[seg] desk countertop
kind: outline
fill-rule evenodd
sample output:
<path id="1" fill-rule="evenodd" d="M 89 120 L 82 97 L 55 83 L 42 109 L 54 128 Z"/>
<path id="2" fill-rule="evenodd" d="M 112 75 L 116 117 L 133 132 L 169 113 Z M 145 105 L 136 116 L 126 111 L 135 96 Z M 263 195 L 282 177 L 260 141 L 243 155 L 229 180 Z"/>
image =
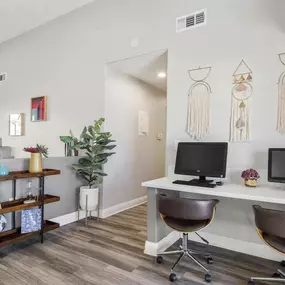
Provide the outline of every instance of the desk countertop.
<path id="1" fill-rule="evenodd" d="M 158 179 L 154 180 L 145 182 L 142 183 L 142 186 L 150 188 L 162 189 L 189 193 L 207 195 L 211 196 L 222 197 L 245 200 L 250 200 L 255 201 L 272 203 L 281 204 L 285 204 L 285 185 L 277 186 L 275 184 L 269 185 L 265 185 L 259 186 L 255 188 L 251 188 L 247 187 L 242 184 L 236 184 L 226 183 L 222 186 L 218 186 L 214 188 L 207 188 L 192 186 L 172 184 L 175 179 L 168 177 Z"/>

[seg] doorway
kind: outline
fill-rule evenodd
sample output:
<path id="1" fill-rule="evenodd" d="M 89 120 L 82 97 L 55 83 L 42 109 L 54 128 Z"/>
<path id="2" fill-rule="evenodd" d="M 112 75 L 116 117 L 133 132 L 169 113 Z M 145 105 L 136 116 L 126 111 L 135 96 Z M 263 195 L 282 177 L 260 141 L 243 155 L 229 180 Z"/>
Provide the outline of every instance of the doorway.
<path id="1" fill-rule="evenodd" d="M 140 185 L 144 181 L 165 176 L 166 132 L 167 77 L 167 51 L 164 50 L 118 61 L 107 64 L 106 69 L 106 83 L 105 106 L 106 129 L 111 132 L 117 143 L 116 154 L 112 160 L 106 165 L 109 175 L 104 181 L 104 191 L 103 202 L 104 208 L 127 202 L 145 198 L 146 190 Z"/>

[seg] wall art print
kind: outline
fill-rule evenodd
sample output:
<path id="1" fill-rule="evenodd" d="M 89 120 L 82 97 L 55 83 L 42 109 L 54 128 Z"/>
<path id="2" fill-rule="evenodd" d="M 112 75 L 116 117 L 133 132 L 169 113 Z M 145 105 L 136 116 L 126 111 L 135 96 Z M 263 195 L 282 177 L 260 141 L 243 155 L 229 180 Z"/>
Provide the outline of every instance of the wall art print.
<path id="1" fill-rule="evenodd" d="M 33 122 L 46 121 L 47 119 L 47 97 L 45 96 L 43 96 L 41 97 L 32 98 L 31 101 L 31 121 Z"/>

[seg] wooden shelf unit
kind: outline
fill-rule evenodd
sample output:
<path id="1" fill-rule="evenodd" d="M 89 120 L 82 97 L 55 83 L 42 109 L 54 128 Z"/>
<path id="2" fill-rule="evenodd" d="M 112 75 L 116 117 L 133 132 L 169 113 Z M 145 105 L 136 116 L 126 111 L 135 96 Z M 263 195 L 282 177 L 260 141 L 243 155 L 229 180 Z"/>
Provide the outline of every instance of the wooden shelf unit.
<path id="1" fill-rule="evenodd" d="M 19 211 L 30 208 L 36 207 L 41 205 L 41 201 L 37 201 L 33 203 L 24 204 L 25 199 L 19 199 L 14 201 L 2 202 L 1 205 L 2 209 L 0 209 L 0 214 L 4 214 L 12 212 Z M 48 204 L 60 201 L 60 197 L 59 196 L 55 196 L 46 194 L 44 196 L 44 204 Z"/>
<path id="2" fill-rule="evenodd" d="M 43 176 L 59 175 L 60 174 L 60 170 L 50 169 L 44 169 L 43 172 L 33 173 L 28 172 L 30 171 L 18 171 L 8 172 L 10 173 L 6 176 L 0 176 L 0 182 L 5 181 L 13 180 L 18 179 L 38 178 L 39 178 Z"/>
<path id="3" fill-rule="evenodd" d="M 43 243 L 44 233 L 55 229 L 59 227 L 59 223 L 54 223 L 50 221 L 44 221 L 44 205 L 56 202 L 60 200 L 60 197 L 58 196 L 49 195 L 44 193 L 44 176 L 59 175 L 61 170 L 49 169 L 44 169 L 43 172 L 37 173 L 29 173 L 29 171 L 17 171 L 11 172 L 6 176 L 0 176 L 0 182 L 5 181 L 12 181 L 12 191 L 13 201 L 2 202 L 1 205 L 0 214 L 12 213 L 12 229 L 4 232 L 0 232 L 0 248 L 4 247 L 8 245 L 23 241 L 31 237 L 35 236 L 40 235 L 41 239 L 41 243 Z M 41 208 L 41 230 L 25 234 L 21 234 L 21 228 L 16 228 L 16 219 L 15 212 L 20 211 L 26 209 L 32 208 L 37 207 Z M 40 193 L 36 202 L 27 204 L 24 204 L 25 199 L 19 199 L 15 200 L 16 194 L 16 181 L 19 179 L 27 179 L 29 178 L 39 178 L 39 185 Z"/>
<path id="4" fill-rule="evenodd" d="M 31 237 L 41 234 L 41 229 L 40 231 L 30 232 L 32 233 L 21 234 L 21 228 L 16 228 L 18 229 L 15 229 L 0 233 L 0 248 L 2 248 L 9 245 L 14 244 L 18 242 L 21 242 Z M 48 232 L 57 228 L 59 228 L 59 225 L 60 224 L 49 221 L 45 221 L 44 224 L 44 228 L 43 233 Z"/>

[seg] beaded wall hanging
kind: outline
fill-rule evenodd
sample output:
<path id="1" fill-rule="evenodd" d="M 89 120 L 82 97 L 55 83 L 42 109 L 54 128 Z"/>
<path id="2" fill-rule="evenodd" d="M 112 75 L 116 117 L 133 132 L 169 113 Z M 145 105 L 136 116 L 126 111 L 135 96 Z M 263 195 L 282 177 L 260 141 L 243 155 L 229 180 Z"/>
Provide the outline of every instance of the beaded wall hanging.
<path id="1" fill-rule="evenodd" d="M 285 134 L 285 70 L 280 76 L 278 82 L 278 107 L 277 126 L 277 131 L 282 134 Z M 285 65 L 285 53 L 281 53 L 283 54 L 279 54 L 279 59 L 282 64 Z"/>
<path id="2" fill-rule="evenodd" d="M 189 76 L 194 82 L 191 86 L 189 90 L 188 97 L 188 106 L 187 129 L 187 133 L 195 140 L 200 140 L 206 135 L 210 132 L 210 100 L 211 86 L 205 81 L 209 76 L 211 71 L 211 67 L 207 67 L 203 68 L 199 67 L 199 68 L 188 70 Z"/>
<path id="3" fill-rule="evenodd" d="M 231 109 L 230 132 L 230 141 L 249 141 L 251 138 L 251 124 L 250 120 L 251 110 L 251 99 L 253 91 L 253 88 L 251 84 L 253 78 L 251 70 L 243 59 L 233 74 L 233 80 L 232 96 Z"/>

